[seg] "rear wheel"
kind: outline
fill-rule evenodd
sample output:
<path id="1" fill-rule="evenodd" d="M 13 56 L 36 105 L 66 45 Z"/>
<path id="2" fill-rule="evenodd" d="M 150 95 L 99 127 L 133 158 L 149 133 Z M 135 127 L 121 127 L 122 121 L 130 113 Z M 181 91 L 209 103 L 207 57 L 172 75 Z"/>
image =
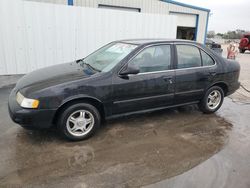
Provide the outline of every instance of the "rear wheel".
<path id="1" fill-rule="evenodd" d="M 61 114 L 58 120 L 57 125 L 57 126 L 63 137 L 70 140 L 77 141 L 89 138 L 91 136 L 96 132 L 100 125 L 101 118 L 99 113 L 97 109 L 93 106 L 89 104 L 85 103 L 82 103 L 78 104 L 74 104 L 65 109 Z"/>
<path id="2" fill-rule="evenodd" d="M 243 49 L 239 49 L 240 54 L 241 53 L 244 53 L 246 51 Z"/>
<path id="3" fill-rule="evenodd" d="M 248 38 L 242 38 L 240 42 L 240 45 L 244 47 L 248 45 L 249 43 L 249 42 Z"/>
<path id="4" fill-rule="evenodd" d="M 216 86 L 212 86 L 214 87 L 209 88 L 206 92 L 202 100 L 200 101 L 199 106 L 200 110 L 204 113 L 208 113 L 207 114 L 216 112 L 221 106 L 223 102 L 224 98 L 224 92 L 221 87 Z"/>

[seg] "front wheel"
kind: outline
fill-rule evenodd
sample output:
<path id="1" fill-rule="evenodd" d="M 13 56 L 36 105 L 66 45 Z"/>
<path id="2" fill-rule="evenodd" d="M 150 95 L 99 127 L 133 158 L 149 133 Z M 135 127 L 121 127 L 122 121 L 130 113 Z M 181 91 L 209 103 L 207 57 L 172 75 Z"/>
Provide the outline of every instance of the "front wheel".
<path id="1" fill-rule="evenodd" d="M 85 103 L 80 103 L 76 104 L 73 104 L 65 109 L 61 114 L 58 120 L 57 125 L 58 128 L 64 138 L 75 141 L 86 139 L 93 135 L 97 130 L 99 128 L 101 119 L 98 110 L 93 106 L 89 104 Z"/>
<path id="2" fill-rule="evenodd" d="M 209 88 L 206 92 L 202 100 L 200 101 L 199 106 L 200 110 L 204 113 L 208 113 L 207 114 L 216 112 L 221 106 L 223 102 L 224 98 L 224 93 L 221 87 L 216 86 L 212 86 L 214 87 Z"/>

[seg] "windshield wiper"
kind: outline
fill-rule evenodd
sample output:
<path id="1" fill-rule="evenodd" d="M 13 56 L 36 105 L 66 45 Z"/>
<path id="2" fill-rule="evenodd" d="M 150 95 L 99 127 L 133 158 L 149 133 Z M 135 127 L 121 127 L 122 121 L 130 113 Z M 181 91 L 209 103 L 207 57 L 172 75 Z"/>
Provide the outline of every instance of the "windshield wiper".
<path id="1" fill-rule="evenodd" d="M 101 72 L 101 70 L 95 68 L 89 64 L 84 62 L 82 63 L 86 65 L 89 67 L 93 70 L 97 72 Z"/>
<path id="2" fill-rule="evenodd" d="M 76 60 L 76 63 L 82 62 L 82 64 L 87 66 L 93 70 L 97 72 L 101 72 L 101 70 L 95 68 L 89 64 L 85 62 L 84 63 L 84 58 L 82 59 Z"/>
<path id="3" fill-rule="evenodd" d="M 84 62 L 84 58 L 76 60 L 76 63 L 78 63 L 82 62 L 83 65 L 86 65 L 93 70 L 97 72 L 102 72 L 102 71 L 92 66 L 88 63 Z"/>

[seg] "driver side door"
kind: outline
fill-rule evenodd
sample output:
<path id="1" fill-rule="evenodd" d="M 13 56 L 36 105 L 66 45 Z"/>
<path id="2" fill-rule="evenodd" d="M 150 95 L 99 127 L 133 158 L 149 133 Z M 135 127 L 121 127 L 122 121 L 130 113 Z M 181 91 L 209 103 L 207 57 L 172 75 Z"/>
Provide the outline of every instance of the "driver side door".
<path id="1" fill-rule="evenodd" d="M 112 109 L 113 115 L 117 114 L 126 113 L 137 111 L 141 111 L 172 105 L 174 97 L 175 73 L 173 69 L 173 61 L 172 57 L 173 50 L 171 44 L 160 44 L 146 47 L 128 61 L 127 66 L 136 66 L 139 70 L 139 74 L 129 74 L 125 76 L 122 76 L 118 74 L 113 74 L 113 105 Z"/>

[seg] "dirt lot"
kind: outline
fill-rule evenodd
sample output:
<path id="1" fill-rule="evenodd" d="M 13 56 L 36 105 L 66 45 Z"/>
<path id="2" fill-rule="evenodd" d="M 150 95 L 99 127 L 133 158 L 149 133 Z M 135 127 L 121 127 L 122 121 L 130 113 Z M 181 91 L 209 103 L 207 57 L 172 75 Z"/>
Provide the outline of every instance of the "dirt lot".
<path id="1" fill-rule="evenodd" d="M 250 94 L 242 89 L 226 99 L 221 109 L 216 114 L 205 115 L 198 111 L 195 106 L 189 106 L 184 108 L 167 110 L 136 116 L 119 119 L 107 122 L 95 136 L 87 141 L 77 142 L 67 142 L 61 139 L 55 131 L 27 131 L 16 125 L 8 118 L 7 107 L 7 99 L 13 85 L 8 85 L 15 82 L 15 77 L 5 78 L 0 79 L 2 85 L 0 91 L 0 187 L 72 187 L 76 188 L 99 187 L 176 187 L 180 188 L 197 187 L 214 188 L 221 187 L 244 188 L 250 187 L 249 175 L 250 171 L 250 126 L 249 122 Z M 237 56 L 242 68 L 240 79 L 243 85 L 250 89 L 250 52 Z"/>

